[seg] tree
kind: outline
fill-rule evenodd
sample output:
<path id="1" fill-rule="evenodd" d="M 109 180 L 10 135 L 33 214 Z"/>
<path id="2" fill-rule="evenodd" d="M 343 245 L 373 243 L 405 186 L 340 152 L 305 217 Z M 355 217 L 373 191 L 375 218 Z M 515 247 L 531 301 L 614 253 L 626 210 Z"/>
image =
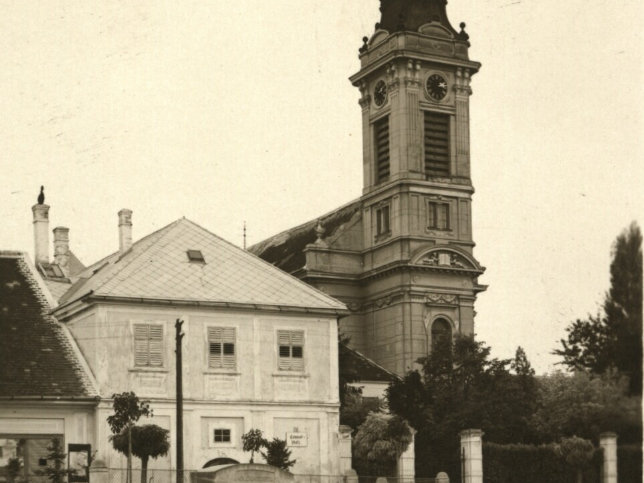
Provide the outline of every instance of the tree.
<path id="1" fill-rule="evenodd" d="M 61 442 L 59 438 L 52 438 L 48 448 L 47 459 L 49 463 L 46 468 L 38 472 L 39 474 L 44 475 L 53 483 L 64 483 L 66 479 L 69 475 L 74 473 L 74 470 L 67 469 L 65 466 L 65 462 L 66 454 L 63 450 Z"/>
<path id="2" fill-rule="evenodd" d="M 169 431 L 153 424 L 138 426 L 130 426 L 123 429 L 119 434 L 111 436 L 112 444 L 115 450 L 127 455 L 130 448 L 133 455 L 141 459 L 141 483 L 147 483 L 147 470 L 149 459 L 167 455 L 170 448 L 169 437 Z"/>
<path id="3" fill-rule="evenodd" d="M 404 418 L 417 430 L 415 443 L 417 455 L 416 470 L 418 475 L 432 476 L 441 471 L 446 471 L 450 476 L 457 477 L 460 473 L 459 450 L 459 431 L 470 428 L 480 428 L 485 432 L 487 441 L 500 443 L 529 442 L 531 438 L 529 421 L 536 404 L 536 387 L 532 370 L 522 349 L 517 350 L 517 357 L 512 360 L 500 360 L 490 357 L 491 349 L 471 336 L 457 335 L 451 343 L 436 345 L 429 356 L 421 360 L 422 373 L 415 371 L 409 373 L 400 381 L 394 381 L 386 391 L 390 410 Z M 420 457 L 431 453 L 432 458 Z"/>
<path id="4" fill-rule="evenodd" d="M 558 447 L 558 452 L 563 457 L 567 464 L 576 470 L 576 477 L 577 483 L 583 483 L 583 469 L 591 460 L 594 454 L 594 445 L 588 440 L 574 436 L 570 438 L 563 438 Z"/>
<path id="5" fill-rule="evenodd" d="M 132 483 L 132 460 L 131 462 L 132 448 L 131 427 L 143 416 L 152 416 L 153 412 L 150 408 L 149 402 L 145 401 L 140 401 L 134 392 L 125 392 L 118 394 L 112 394 L 114 415 L 108 416 L 107 421 L 114 436 L 127 429 L 128 440 L 127 461 L 127 482 Z"/>
<path id="6" fill-rule="evenodd" d="M 602 314 L 577 320 L 566 329 L 567 338 L 560 341 L 562 348 L 552 352 L 564 358 L 562 363 L 571 368 L 588 370 L 596 374 L 600 374 L 613 367 L 629 378 L 629 389 L 631 394 L 642 395 L 642 236 L 639 226 L 634 222 L 619 235 L 612 248 L 612 261 L 610 267 L 610 288 L 605 297 Z"/>
<path id="7" fill-rule="evenodd" d="M 608 373 L 601 376 L 592 376 L 585 372 L 581 371 L 571 374 L 558 372 L 537 378 L 537 408 L 529 420 L 535 443 L 547 443 L 575 435 L 592 440 L 597 441 L 603 431 L 614 431 L 619 434 L 620 442 L 635 444 L 641 442 L 641 406 L 639 397 L 628 396 L 628 381 L 626 377 Z"/>
<path id="8" fill-rule="evenodd" d="M 291 452 L 287 447 L 286 441 L 276 438 L 269 442 L 264 440 L 264 445 L 266 449 L 266 452 L 261 452 L 267 464 L 288 471 L 290 467 L 296 463 L 296 460 L 290 460 Z"/>
<path id="9" fill-rule="evenodd" d="M 381 413 L 371 413 L 359 428 L 353 441 L 352 448 L 355 459 L 355 468 L 362 476 L 393 476 L 398 458 L 408 447 L 412 438 L 410 429 L 406 422 L 399 416 Z"/>
<path id="10" fill-rule="evenodd" d="M 258 429 L 251 429 L 246 433 L 242 435 L 243 449 L 244 452 L 251 452 L 251 457 L 249 463 L 253 464 L 254 460 L 254 453 L 260 451 L 262 447 L 266 446 L 267 442 L 263 437 L 262 431 Z"/>

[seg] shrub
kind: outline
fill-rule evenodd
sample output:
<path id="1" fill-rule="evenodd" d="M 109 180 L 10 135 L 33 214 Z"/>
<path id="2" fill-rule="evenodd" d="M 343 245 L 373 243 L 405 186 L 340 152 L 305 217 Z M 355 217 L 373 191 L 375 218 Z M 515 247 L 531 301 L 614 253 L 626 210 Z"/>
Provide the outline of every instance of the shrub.
<path id="1" fill-rule="evenodd" d="M 624 445 L 617 448 L 618 468 L 618 477 L 620 482 L 642 482 L 642 447 L 638 445 Z"/>

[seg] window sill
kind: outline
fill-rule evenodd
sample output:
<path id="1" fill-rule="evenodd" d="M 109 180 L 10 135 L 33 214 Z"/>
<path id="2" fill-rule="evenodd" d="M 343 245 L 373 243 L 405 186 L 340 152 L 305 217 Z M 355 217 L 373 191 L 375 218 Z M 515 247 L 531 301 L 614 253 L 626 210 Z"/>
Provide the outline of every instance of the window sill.
<path id="1" fill-rule="evenodd" d="M 305 378 L 309 378 L 310 376 L 308 373 L 295 371 L 283 370 L 284 371 L 275 372 L 271 375 L 274 377 L 292 377 Z"/>
<path id="2" fill-rule="evenodd" d="M 375 236 L 375 241 L 378 242 L 379 242 L 386 239 L 391 237 L 391 231 L 386 231 L 388 232 L 384 232 Z"/>
<path id="3" fill-rule="evenodd" d="M 237 370 L 216 369 L 212 368 L 214 369 L 208 369 L 203 371 L 204 376 L 205 375 L 221 375 L 240 376 L 241 374 L 242 373 L 235 371 Z"/>
<path id="4" fill-rule="evenodd" d="M 168 369 L 161 367 L 146 367 L 140 366 L 142 367 L 136 367 L 130 368 L 129 367 L 128 372 L 132 372 L 136 373 L 140 372 L 151 373 L 168 373 L 169 371 Z"/>

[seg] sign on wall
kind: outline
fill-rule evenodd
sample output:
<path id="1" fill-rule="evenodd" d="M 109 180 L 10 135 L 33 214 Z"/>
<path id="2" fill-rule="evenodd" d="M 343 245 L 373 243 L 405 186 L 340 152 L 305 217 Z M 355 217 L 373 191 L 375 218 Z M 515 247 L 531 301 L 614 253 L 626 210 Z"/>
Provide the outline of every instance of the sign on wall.
<path id="1" fill-rule="evenodd" d="M 308 446 L 308 434 L 300 432 L 287 432 L 286 435 L 287 446 L 292 447 L 304 447 Z"/>

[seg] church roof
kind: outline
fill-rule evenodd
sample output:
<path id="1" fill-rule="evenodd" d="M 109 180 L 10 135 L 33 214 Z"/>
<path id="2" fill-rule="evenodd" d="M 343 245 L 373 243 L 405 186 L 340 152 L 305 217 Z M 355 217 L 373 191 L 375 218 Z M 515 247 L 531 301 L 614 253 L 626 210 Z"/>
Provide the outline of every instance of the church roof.
<path id="1" fill-rule="evenodd" d="M 191 221 L 182 218 L 138 241 L 125 253 L 116 252 L 90 266 L 78 275 L 78 279 L 60 301 L 61 307 L 86 296 L 148 301 L 153 302 L 176 301 L 187 303 L 288 307 L 298 310 L 344 313 L 347 309 L 343 304 L 320 291 L 281 271 L 252 254 L 224 240 Z M 189 254 L 189 250 L 200 253 Z"/>
<path id="2" fill-rule="evenodd" d="M 432 22 L 437 22 L 457 36 L 457 33 L 448 20 L 446 12 L 446 0 L 381 0 L 381 19 L 377 27 L 392 33 L 399 31 L 417 31 L 423 25 Z"/>
<path id="3" fill-rule="evenodd" d="M 81 356 L 74 348 L 73 341 L 64 327 L 49 315 L 50 306 L 46 287 L 39 284 L 37 272 L 33 269 L 23 253 L 0 251 L 0 330 L 2 334 L 0 338 L 0 397 L 30 397 L 83 398 L 96 396 L 96 392 L 81 362 Z"/>
<path id="4" fill-rule="evenodd" d="M 361 218 L 361 200 L 355 200 L 339 208 L 318 218 L 275 235 L 250 247 L 250 251 L 275 266 L 289 273 L 293 273 L 305 267 L 306 259 L 304 251 L 307 245 L 314 243 L 317 238 L 316 228 L 319 222 L 323 226 L 325 242 L 332 242 L 340 237 L 342 233 Z"/>
<path id="5" fill-rule="evenodd" d="M 360 382 L 378 382 L 389 383 L 400 377 L 381 366 L 359 352 L 349 347 L 342 342 L 339 346 L 339 369 L 345 379 Z"/>

